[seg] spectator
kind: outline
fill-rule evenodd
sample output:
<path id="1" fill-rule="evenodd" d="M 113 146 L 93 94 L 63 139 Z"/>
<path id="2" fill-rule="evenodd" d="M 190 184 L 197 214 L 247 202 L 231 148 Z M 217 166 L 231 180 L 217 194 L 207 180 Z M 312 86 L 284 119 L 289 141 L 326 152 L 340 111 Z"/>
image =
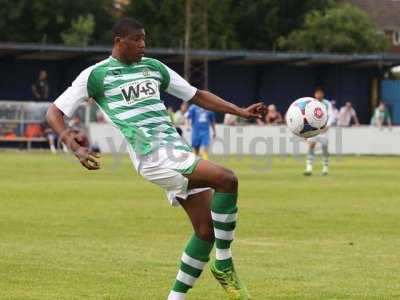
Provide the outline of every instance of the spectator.
<path id="1" fill-rule="evenodd" d="M 186 102 L 182 102 L 180 106 L 180 109 L 176 111 L 174 118 L 175 124 L 175 126 L 179 134 L 182 136 L 183 132 L 184 129 L 187 128 L 188 123 L 187 119 L 188 103 Z"/>
<path id="2" fill-rule="evenodd" d="M 169 116 L 172 123 L 173 125 L 174 123 L 175 128 L 180 136 L 182 136 L 183 133 L 181 129 L 176 126 L 175 111 L 173 107 L 169 106 L 168 108 L 167 106 L 167 112 Z"/>
<path id="3" fill-rule="evenodd" d="M 331 100 L 332 108 L 332 122 L 331 126 L 335 126 L 338 125 L 339 117 L 339 111 L 337 107 L 336 106 L 336 102 L 335 100 Z"/>
<path id="4" fill-rule="evenodd" d="M 281 113 L 278 111 L 277 110 L 275 105 L 274 104 L 270 104 L 268 107 L 267 113 L 265 117 L 265 120 L 266 124 L 271 125 L 276 125 L 281 124 L 283 123 L 283 119 Z"/>
<path id="5" fill-rule="evenodd" d="M 392 123 L 389 111 L 386 106 L 384 102 L 381 101 L 379 105 L 374 111 L 371 121 L 371 125 L 376 126 L 381 129 L 384 125 L 388 125 L 390 128 L 392 125 Z"/>
<path id="6" fill-rule="evenodd" d="M 47 124 L 46 123 L 46 127 L 44 131 L 46 137 L 48 141 L 49 147 L 51 151 L 53 154 L 57 153 L 56 144 L 57 136 L 51 128 L 47 126 Z"/>
<path id="7" fill-rule="evenodd" d="M 47 139 L 49 146 L 50 149 L 53 154 L 56 154 L 57 152 L 57 143 L 59 147 L 60 145 L 62 149 L 66 154 L 68 151 L 68 150 L 67 146 L 63 143 L 58 144 L 58 137 L 54 131 L 48 126 L 47 121 L 44 125 L 44 135 Z"/>
<path id="8" fill-rule="evenodd" d="M 237 116 L 227 113 L 226 115 L 225 113 L 224 120 L 224 125 L 233 126 L 239 125 L 238 124 L 238 120 Z"/>
<path id="9" fill-rule="evenodd" d="M 35 101 L 46 102 L 48 101 L 49 95 L 49 86 L 47 80 L 48 75 L 46 70 L 41 70 L 39 73 L 38 79 L 32 86 L 32 93 Z"/>
<path id="10" fill-rule="evenodd" d="M 351 125 L 351 121 L 352 119 L 354 123 L 357 127 L 358 126 L 360 125 L 356 112 L 352 106 L 352 103 L 348 101 L 347 101 L 343 107 L 342 106 L 339 113 L 338 124 L 339 126 L 348 127 Z"/>
<path id="11" fill-rule="evenodd" d="M 25 130 L 24 135 L 26 138 L 30 138 L 43 137 L 44 133 L 41 125 L 37 123 L 29 123 L 28 125 L 27 123 Z"/>
<path id="12" fill-rule="evenodd" d="M 170 118 L 172 123 L 174 124 L 175 122 L 175 112 L 173 108 L 174 107 L 169 106 L 168 108 L 167 106 L 167 112 Z"/>
<path id="13" fill-rule="evenodd" d="M 249 124 L 249 123 L 248 119 L 241 117 L 237 117 L 237 122 L 239 126 L 244 126 Z"/>
<path id="14" fill-rule="evenodd" d="M 8 140 L 13 140 L 17 138 L 17 136 L 16 132 L 18 129 L 18 123 L 5 123 L 1 129 L 1 136 L 7 139 Z"/>
<path id="15" fill-rule="evenodd" d="M 265 121 L 264 123 L 263 119 L 257 119 L 255 120 L 257 125 L 264 126 L 265 125 Z"/>

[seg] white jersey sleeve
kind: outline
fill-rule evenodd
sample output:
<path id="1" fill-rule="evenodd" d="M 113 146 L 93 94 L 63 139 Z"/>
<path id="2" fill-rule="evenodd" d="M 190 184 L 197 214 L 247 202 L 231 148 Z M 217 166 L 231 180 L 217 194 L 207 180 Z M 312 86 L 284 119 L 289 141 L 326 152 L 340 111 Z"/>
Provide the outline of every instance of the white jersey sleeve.
<path id="1" fill-rule="evenodd" d="M 168 86 L 165 91 L 170 94 L 184 101 L 188 101 L 192 99 L 196 93 L 197 92 L 197 88 L 196 88 L 191 85 L 183 78 L 177 73 L 173 70 L 168 67 L 169 66 L 164 65 L 164 66 L 168 73 L 170 78 Z"/>
<path id="2" fill-rule="evenodd" d="M 90 74 L 94 66 L 91 66 L 80 73 L 77 78 L 73 81 L 71 86 L 66 89 L 55 101 L 54 103 L 63 113 L 69 117 L 71 117 L 80 104 L 89 97 L 87 87 L 87 82 Z"/>

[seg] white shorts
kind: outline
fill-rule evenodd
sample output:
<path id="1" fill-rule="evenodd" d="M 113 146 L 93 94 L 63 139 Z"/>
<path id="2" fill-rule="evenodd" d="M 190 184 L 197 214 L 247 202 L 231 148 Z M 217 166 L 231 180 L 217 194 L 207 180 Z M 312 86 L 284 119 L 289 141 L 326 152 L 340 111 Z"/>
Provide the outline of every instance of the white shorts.
<path id="1" fill-rule="evenodd" d="M 204 188 L 188 189 L 188 179 L 183 174 L 191 174 L 198 163 L 199 159 L 194 153 L 183 150 L 163 147 L 147 155 L 139 157 L 133 150 L 131 146 L 128 147 L 130 156 L 136 170 L 142 177 L 166 190 L 167 199 L 172 206 L 179 206 L 178 198 L 186 200 L 189 195 L 191 195 L 202 192 L 211 188 Z"/>
<path id="2" fill-rule="evenodd" d="M 307 139 L 307 143 L 319 143 L 325 146 L 326 145 L 328 145 L 329 141 L 327 132 L 325 132 L 313 137 Z"/>

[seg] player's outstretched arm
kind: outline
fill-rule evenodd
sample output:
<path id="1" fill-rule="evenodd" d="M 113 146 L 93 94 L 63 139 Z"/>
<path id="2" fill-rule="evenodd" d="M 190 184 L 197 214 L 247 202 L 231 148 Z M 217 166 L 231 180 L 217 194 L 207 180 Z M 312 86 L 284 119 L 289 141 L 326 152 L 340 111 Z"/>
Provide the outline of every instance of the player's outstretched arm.
<path id="1" fill-rule="evenodd" d="M 262 102 L 253 104 L 246 108 L 241 108 L 232 103 L 226 101 L 214 94 L 208 91 L 202 90 L 198 90 L 194 96 L 190 101 L 192 103 L 209 110 L 217 112 L 233 114 L 245 118 L 262 118 L 266 111 L 266 107 Z"/>
<path id="2" fill-rule="evenodd" d="M 51 128 L 54 130 L 64 144 L 73 152 L 80 162 L 86 169 L 91 170 L 96 170 L 100 168 L 99 162 L 97 159 L 99 158 L 98 154 L 92 151 L 88 148 L 86 136 L 81 132 L 77 132 L 66 128 L 64 121 L 64 114 L 56 105 L 52 104 L 49 108 L 46 115 L 46 119 Z"/>

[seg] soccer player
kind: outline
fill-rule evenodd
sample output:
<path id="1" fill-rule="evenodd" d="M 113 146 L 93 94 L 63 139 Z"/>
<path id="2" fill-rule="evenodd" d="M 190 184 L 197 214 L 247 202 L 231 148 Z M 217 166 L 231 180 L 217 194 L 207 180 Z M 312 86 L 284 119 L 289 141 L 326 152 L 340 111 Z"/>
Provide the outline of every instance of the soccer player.
<path id="1" fill-rule="evenodd" d="M 319 87 L 315 89 L 314 98 L 321 102 L 325 105 L 328 115 L 328 120 L 327 124 L 322 133 L 314 137 L 307 139 L 308 147 L 308 152 L 306 164 L 306 169 L 304 173 L 305 176 L 311 176 L 313 169 L 313 165 L 315 158 L 315 148 L 317 143 L 320 143 L 322 147 L 323 168 L 322 173 L 323 177 L 328 175 L 329 159 L 329 150 L 328 152 L 329 141 L 327 131 L 334 122 L 334 115 L 332 112 L 332 107 L 331 102 L 323 98 L 325 97 L 324 90 Z"/>
<path id="2" fill-rule="evenodd" d="M 213 140 L 216 136 L 215 121 L 215 116 L 214 112 L 209 111 L 197 105 L 191 105 L 188 111 L 187 117 L 190 123 L 192 130 L 192 134 L 191 138 L 192 142 L 192 147 L 194 150 L 195 154 L 206 160 L 209 158 L 208 150 L 210 143 L 210 127 L 212 128 L 213 134 Z"/>
<path id="3" fill-rule="evenodd" d="M 112 27 L 113 43 L 112 53 L 110 57 L 83 70 L 68 89 L 56 99 L 47 112 L 47 120 L 54 130 L 70 148 L 83 166 L 89 170 L 96 170 L 100 168 L 99 157 L 86 146 L 85 138 L 64 126 L 63 115 L 71 116 L 80 103 L 90 95 L 125 137 L 129 144 L 129 152 L 134 165 L 139 174 L 149 181 L 165 189 L 168 199 L 172 205 L 181 205 L 187 214 L 193 226 L 194 233 L 189 239 L 181 257 L 181 265 L 167 300 L 182 300 L 198 278 L 209 259 L 214 243 L 216 247 L 216 257 L 210 265 L 211 272 L 226 291 L 230 299 L 250 299 L 248 292 L 238 277 L 232 259 L 231 246 L 234 236 L 238 211 L 237 201 L 238 179 L 232 171 L 205 160 L 198 159 L 178 134 L 169 117 L 164 104 L 160 98 L 161 90 L 206 109 L 237 115 L 244 118 L 261 118 L 266 106 L 259 102 L 244 109 L 222 99 L 208 91 L 200 90 L 192 86 L 176 73 L 158 60 L 144 57 L 145 47 L 145 31 L 142 25 L 133 19 L 122 19 Z"/>

